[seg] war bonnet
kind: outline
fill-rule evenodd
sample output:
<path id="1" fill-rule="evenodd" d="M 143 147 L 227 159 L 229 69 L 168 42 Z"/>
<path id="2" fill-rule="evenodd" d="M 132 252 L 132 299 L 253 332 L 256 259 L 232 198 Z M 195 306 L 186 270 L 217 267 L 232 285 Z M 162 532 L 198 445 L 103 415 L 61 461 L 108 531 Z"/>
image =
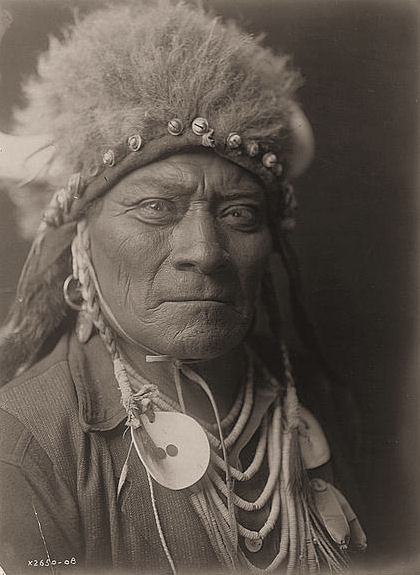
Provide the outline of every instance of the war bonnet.
<path id="1" fill-rule="evenodd" d="M 268 193 L 280 207 L 279 225 L 291 226 L 293 198 L 289 181 L 305 169 L 312 156 L 313 146 L 311 130 L 295 99 L 295 93 L 301 82 L 299 74 L 292 68 L 288 57 L 274 54 L 257 39 L 241 31 L 232 23 L 224 23 L 201 9 L 167 0 L 153 2 L 122 2 L 92 13 L 66 30 L 62 40 L 51 39 L 49 49 L 39 60 L 37 74 L 24 85 L 27 106 L 15 113 L 17 131 L 27 137 L 2 135 L 4 153 L 0 156 L 0 178 L 29 180 L 34 178 L 58 189 L 47 208 L 21 277 L 16 300 L 4 329 L 0 353 L 10 366 L 5 379 L 12 377 L 17 367 L 32 363 L 47 340 L 60 326 L 68 312 L 63 302 L 62 283 L 70 271 L 70 246 L 78 221 L 92 203 L 131 171 L 177 152 L 208 149 L 247 169 L 263 181 Z"/>

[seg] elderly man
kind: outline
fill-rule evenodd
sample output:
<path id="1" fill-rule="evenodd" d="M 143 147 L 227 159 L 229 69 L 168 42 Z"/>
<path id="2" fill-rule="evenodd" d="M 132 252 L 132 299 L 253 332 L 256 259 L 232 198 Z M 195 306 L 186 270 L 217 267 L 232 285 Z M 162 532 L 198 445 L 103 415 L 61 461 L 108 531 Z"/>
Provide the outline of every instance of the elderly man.
<path id="1" fill-rule="evenodd" d="M 347 398 L 313 373 L 310 380 L 299 383 L 299 403 L 292 368 L 280 329 L 278 308 L 269 266 L 270 255 L 279 251 L 288 262 L 286 232 L 293 222 L 294 198 L 290 180 L 304 168 L 311 154 L 311 132 L 293 97 L 300 79 L 284 56 L 276 56 L 231 24 L 226 26 L 198 10 L 164 1 L 151 6 L 128 3 L 91 14 L 78 24 L 40 60 L 38 77 L 27 83 L 28 107 L 17 114 L 21 124 L 33 133 L 48 129 L 49 135 L 39 157 L 48 160 L 45 174 L 65 175 L 69 182 L 51 198 L 21 277 L 16 300 L 2 334 L 1 359 L 5 384 L 0 397 L 2 435 L 0 472 L 4 499 L 1 517 L 1 564 L 8 573 L 39 565 L 75 567 L 88 572 L 112 568 L 142 572 L 231 571 L 340 572 L 349 562 L 348 549 L 364 549 L 366 542 L 358 520 L 342 493 L 333 484 L 336 480 L 331 454 L 340 462 L 340 439 L 333 422 L 340 404 L 346 410 Z M 272 336 L 262 340 L 253 333 L 259 299 L 264 305 Z"/>

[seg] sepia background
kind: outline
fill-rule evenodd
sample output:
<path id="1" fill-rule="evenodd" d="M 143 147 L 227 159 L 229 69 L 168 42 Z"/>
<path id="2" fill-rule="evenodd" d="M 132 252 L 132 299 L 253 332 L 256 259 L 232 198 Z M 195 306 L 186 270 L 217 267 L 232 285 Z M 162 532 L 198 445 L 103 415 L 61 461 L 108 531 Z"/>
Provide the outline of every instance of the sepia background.
<path id="1" fill-rule="evenodd" d="M 419 352 L 418 261 L 417 229 L 419 220 L 417 177 L 418 57 L 419 10 L 417 1 L 389 0 L 209 0 L 202 3 L 212 7 L 215 13 L 238 19 L 249 32 L 266 34 L 266 45 L 292 54 L 306 81 L 299 96 L 316 135 L 316 158 L 308 172 L 297 182 L 299 221 L 293 239 L 301 264 L 305 303 L 331 366 L 353 390 L 361 410 L 366 443 L 359 474 L 368 509 L 364 521 L 370 545 L 368 560 L 388 566 L 383 573 L 398 563 L 401 573 L 410 573 L 415 556 L 420 553 L 419 507 L 420 495 L 419 420 L 418 399 Z M 0 131 L 11 130 L 10 113 L 12 106 L 23 103 L 18 84 L 34 67 L 38 54 L 48 46 L 48 33 L 59 34 L 60 27 L 71 20 L 74 9 L 84 10 L 102 2 L 67 0 L 3 0 L 0 5 L 8 10 L 14 20 L 0 47 Z M 5 317 L 29 244 L 18 236 L 14 218 L 15 209 L 4 189 L 0 191 L 0 317 Z"/>

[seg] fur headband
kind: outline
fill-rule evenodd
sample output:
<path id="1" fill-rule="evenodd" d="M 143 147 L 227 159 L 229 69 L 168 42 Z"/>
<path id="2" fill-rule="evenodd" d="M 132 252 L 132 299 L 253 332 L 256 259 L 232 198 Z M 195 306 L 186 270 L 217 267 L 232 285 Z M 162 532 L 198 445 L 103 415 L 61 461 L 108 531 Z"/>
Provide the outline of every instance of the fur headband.
<path id="1" fill-rule="evenodd" d="M 62 41 L 51 39 L 49 49 L 39 60 L 37 76 L 29 80 L 23 88 L 28 102 L 26 108 L 15 113 L 21 133 L 41 134 L 48 130 L 54 145 L 55 157 L 63 174 L 68 174 L 101 164 L 104 151 L 115 148 L 133 134 L 140 134 L 145 143 L 167 135 L 168 122 L 177 117 L 185 128 L 196 118 L 200 117 L 208 120 L 218 146 L 225 145 L 228 134 L 239 133 L 244 142 L 257 142 L 262 151 L 271 151 L 287 165 L 291 154 L 290 119 L 294 105 L 294 94 L 301 81 L 298 73 L 291 68 L 289 57 L 275 55 L 255 38 L 242 32 L 232 23 L 224 24 L 200 9 L 167 0 L 151 2 L 125 2 L 94 12 L 68 30 Z"/>

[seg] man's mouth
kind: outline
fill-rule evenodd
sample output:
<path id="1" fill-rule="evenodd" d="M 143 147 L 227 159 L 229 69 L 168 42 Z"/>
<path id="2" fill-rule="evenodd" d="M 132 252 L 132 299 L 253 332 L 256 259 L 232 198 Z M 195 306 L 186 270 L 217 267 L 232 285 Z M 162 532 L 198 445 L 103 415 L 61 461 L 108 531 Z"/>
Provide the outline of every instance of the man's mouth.
<path id="1" fill-rule="evenodd" d="M 169 298 L 165 298 L 161 303 L 192 303 L 196 302 L 207 303 L 232 304 L 232 299 L 223 298 L 219 297 L 205 297 L 192 295 L 190 296 L 178 296 Z"/>

